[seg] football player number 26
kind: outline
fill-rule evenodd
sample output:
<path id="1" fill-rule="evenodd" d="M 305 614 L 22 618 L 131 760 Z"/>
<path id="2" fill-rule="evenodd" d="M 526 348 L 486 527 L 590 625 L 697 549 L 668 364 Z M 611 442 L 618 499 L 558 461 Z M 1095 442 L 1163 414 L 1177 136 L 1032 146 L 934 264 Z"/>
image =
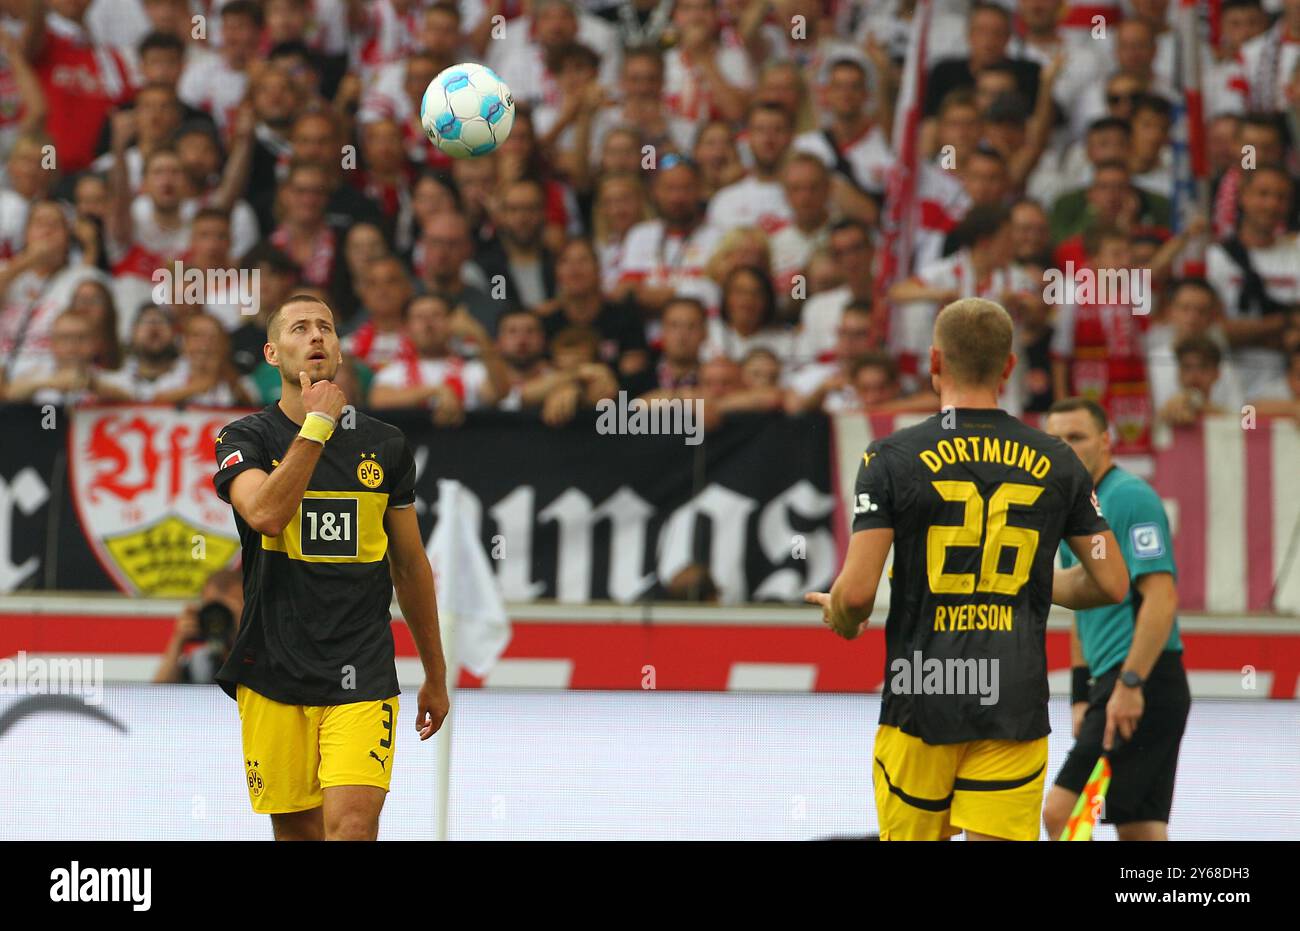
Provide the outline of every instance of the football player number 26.
<path id="1" fill-rule="evenodd" d="M 1008 512 L 1011 505 L 1031 506 L 1042 493 L 1044 487 L 1015 483 L 1003 483 L 997 487 L 986 504 L 976 485 L 969 481 L 933 481 L 932 485 L 943 500 L 964 505 L 964 518 L 961 526 L 931 525 L 927 537 L 927 571 L 931 591 L 937 594 L 969 594 L 974 592 L 1016 595 L 1028 580 L 1039 538 L 1038 530 L 1007 525 Z M 974 573 L 951 573 L 944 571 L 948 547 L 980 547 L 982 537 L 984 541 L 978 578 Z M 1010 572 L 998 571 L 1003 551 L 1007 547 L 1014 549 L 1014 564 Z"/>

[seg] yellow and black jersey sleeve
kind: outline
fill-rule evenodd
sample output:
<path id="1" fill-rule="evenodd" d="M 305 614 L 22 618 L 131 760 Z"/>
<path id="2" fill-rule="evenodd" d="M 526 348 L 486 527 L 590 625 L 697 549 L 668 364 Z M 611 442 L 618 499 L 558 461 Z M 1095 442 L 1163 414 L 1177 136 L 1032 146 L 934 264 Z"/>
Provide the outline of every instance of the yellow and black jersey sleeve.
<path id="1" fill-rule="evenodd" d="M 394 463 L 394 478 L 388 498 L 388 508 L 402 508 L 411 506 L 415 499 L 414 491 L 417 471 L 414 457 L 404 436 L 399 435 L 390 444 L 395 448 Z"/>
<path id="2" fill-rule="evenodd" d="M 871 529 L 892 528 L 896 527 L 896 516 L 907 504 L 900 500 L 898 484 L 893 471 L 898 467 L 891 462 L 892 457 L 882 441 L 877 440 L 870 445 L 859 463 L 851 510 L 853 532 Z"/>
<path id="3" fill-rule="evenodd" d="M 1065 494 L 1067 505 L 1066 517 L 1062 532 L 1063 538 L 1098 534 L 1110 529 L 1108 522 L 1103 516 L 1091 476 L 1068 446 L 1061 458 L 1068 466 Z"/>
<path id="4" fill-rule="evenodd" d="M 215 454 L 217 468 L 213 478 L 214 487 L 219 497 L 226 503 L 230 503 L 229 490 L 231 482 L 238 474 L 257 467 L 269 473 L 271 465 L 261 433 L 255 427 L 252 418 L 245 418 L 230 424 L 219 433 L 216 442 Z"/>

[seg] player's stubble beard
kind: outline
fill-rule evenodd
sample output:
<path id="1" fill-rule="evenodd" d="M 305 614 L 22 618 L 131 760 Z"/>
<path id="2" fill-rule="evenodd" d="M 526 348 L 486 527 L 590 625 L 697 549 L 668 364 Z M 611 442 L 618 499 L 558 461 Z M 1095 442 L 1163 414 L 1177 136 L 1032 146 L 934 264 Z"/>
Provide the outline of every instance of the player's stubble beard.
<path id="1" fill-rule="evenodd" d="M 299 364 L 290 364 L 284 361 L 282 355 L 279 369 L 282 380 L 282 394 L 289 390 L 300 391 L 299 372 L 306 372 L 312 384 L 322 381 L 334 381 L 340 367 L 341 361 L 338 355 L 330 356 L 328 349 L 325 364 L 325 371 L 318 374 L 309 369 L 309 362 L 305 356 L 317 350 L 309 348 Z"/>

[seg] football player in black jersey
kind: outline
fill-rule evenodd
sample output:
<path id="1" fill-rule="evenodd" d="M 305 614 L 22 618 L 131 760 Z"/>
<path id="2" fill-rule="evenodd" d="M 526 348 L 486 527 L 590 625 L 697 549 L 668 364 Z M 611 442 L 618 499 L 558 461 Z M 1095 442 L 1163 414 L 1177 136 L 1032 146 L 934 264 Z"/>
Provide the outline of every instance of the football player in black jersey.
<path id="1" fill-rule="evenodd" d="M 394 590 L 424 666 L 425 680 L 419 692 L 416 725 L 422 741 L 438 730 L 450 710 L 432 575 L 414 509 L 415 463 L 403 435 L 394 427 L 345 407 L 344 393 L 332 382 L 343 359 L 331 309 L 317 298 L 295 294 L 270 316 L 264 356 L 282 374 L 282 400 L 227 426 L 217 438 L 215 488 L 233 507 L 242 545 L 245 603 L 237 641 L 217 677 L 224 690 L 238 701 L 247 781 L 253 810 L 270 815 L 276 839 L 375 839 L 392 769 L 399 698 L 389 609 Z"/>
<path id="2" fill-rule="evenodd" d="M 829 593 L 809 593 L 807 601 L 821 605 L 826 625 L 851 640 L 868 622 L 889 551 L 893 548 L 881 717 L 873 754 L 873 778 L 881 839 L 945 839 L 964 830 L 968 839 L 1037 839 L 1047 757 L 1048 693 L 1045 635 L 1049 604 L 1115 603 L 1126 595 L 1129 580 L 1119 548 L 1099 510 L 1089 473 L 1066 443 L 1025 425 L 997 407 L 998 390 L 1014 369 L 1013 324 L 1005 309 L 993 302 L 972 297 L 947 305 L 936 318 L 929 370 L 943 410 L 926 421 L 871 443 L 859 468 L 853 505 L 853 530 L 843 568 Z M 1053 570 L 1056 547 L 1063 538 L 1081 562 L 1065 573 Z"/>

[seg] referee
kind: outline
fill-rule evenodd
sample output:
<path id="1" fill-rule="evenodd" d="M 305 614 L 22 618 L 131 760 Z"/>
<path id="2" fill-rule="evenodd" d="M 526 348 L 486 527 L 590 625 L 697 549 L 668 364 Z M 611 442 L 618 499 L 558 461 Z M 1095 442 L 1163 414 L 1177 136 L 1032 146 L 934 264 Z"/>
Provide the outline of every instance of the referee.
<path id="1" fill-rule="evenodd" d="M 227 426 L 217 438 L 215 489 L 233 508 L 242 547 L 245 601 L 238 637 L 216 679 L 238 703 L 246 778 L 253 811 L 270 815 L 276 839 L 375 839 L 392 772 L 398 699 L 390 609 L 394 589 L 424 666 L 425 680 L 419 692 L 416 725 L 422 741 L 439 729 L 449 710 L 432 575 L 414 511 L 415 461 L 400 430 L 356 411 L 336 430 L 346 399 L 333 381 L 342 359 L 332 311 L 318 298 L 295 294 L 269 317 L 264 356 L 282 375 L 281 401 Z"/>
<path id="2" fill-rule="evenodd" d="M 1070 444 L 1093 477 L 1102 510 L 1119 543 L 1131 580 L 1128 596 L 1121 603 L 1077 611 L 1071 637 L 1073 732 L 1076 742 L 1046 798 L 1043 820 L 1051 839 L 1058 838 L 1101 752 L 1108 752 L 1113 778 L 1103 804 L 1102 821 L 1115 824 L 1120 840 L 1166 840 L 1180 744 L 1191 704 L 1177 621 L 1176 571 L 1166 513 L 1156 492 L 1146 481 L 1112 463 L 1107 415 L 1094 401 L 1071 397 L 1050 407 L 1045 430 Z M 1061 547 L 1062 564 L 1069 568 L 1075 561 L 1071 552 Z"/>

